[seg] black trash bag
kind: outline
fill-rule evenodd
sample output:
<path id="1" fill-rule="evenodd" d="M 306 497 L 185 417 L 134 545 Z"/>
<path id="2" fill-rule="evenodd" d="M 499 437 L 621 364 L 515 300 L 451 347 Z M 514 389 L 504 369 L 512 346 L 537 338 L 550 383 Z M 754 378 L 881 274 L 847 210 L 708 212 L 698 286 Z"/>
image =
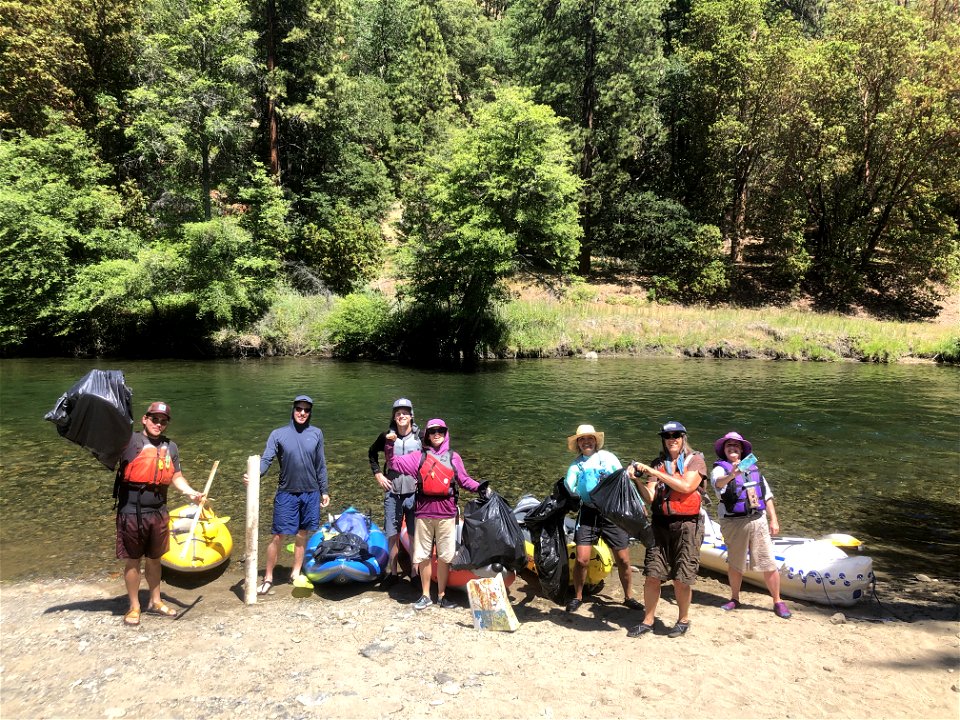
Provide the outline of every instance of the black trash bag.
<path id="1" fill-rule="evenodd" d="M 638 539 L 648 548 L 653 547 L 655 543 L 653 529 L 647 511 L 636 487 L 629 477 L 625 468 L 604 475 L 590 494 L 592 503 L 603 516 L 632 536 Z"/>
<path id="2" fill-rule="evenodd" d="M 125 383 L 123 372 L 111 370 L 105 371 L 93 369 L 63 395 L 59 399 L 53 409 L 43 417 L 56 424 L 58 433 L 66 439 L 87 449 L 108 469 L 115 470 L 124 449 L 131 439 L 132 431 L 131 390 Z"/>
<path id="3" fill-rule="evenodd" d="M 558 604 L 565 604 L 569 590 L 570 578 L 567 549 L 567 535 L 564 528 L 566 512 L 578 505 L 567 491 L 562 480 L 556 484 L 552 493 L 535 508 L 525 514 L 524 523 L 534 549 L 534 562 L 542 590 L 547 597 Z"/>
<path id="4" fill-rule="evenodd" d="M 507 571 L 517 571 L 526 566 L 526 555 L 523 533 L 510 507 L 498 493 L 491 491 L 487 499 L 479 499 L 468 502 L 464 511 L 461 544 L 452 564 L 453 569 L 473 569 L 495 564 L 502 565 Z"/>

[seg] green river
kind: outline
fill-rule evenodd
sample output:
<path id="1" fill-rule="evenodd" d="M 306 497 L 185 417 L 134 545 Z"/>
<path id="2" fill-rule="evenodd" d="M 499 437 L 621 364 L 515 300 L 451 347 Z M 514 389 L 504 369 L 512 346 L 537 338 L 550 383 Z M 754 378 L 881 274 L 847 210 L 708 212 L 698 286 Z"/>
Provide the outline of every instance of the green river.
<path id="1" fill-rule="evenodd" d="M 878 576 L 923 573 L 956 580 L 960 574 L 960 492 L 960 369 L 939 366 L 794 363 L 764 361 L 624 358 L 491 362 L 472 375 L 319 359 L 286 358 L 207 362 L 38 359 L 0 360 L 0 580 L 9 581 L 57 577 L 84 578 L 116 570 L 110 473 L 79 447 L 62 440 L 43 416 L 64 392 L 91 368 L 121 369 L 134 393 L 134 416 L 139 419 L 150 400 L 166 400 L 174 413 L 168 433 L 180 447 L 184 473 L 196 488 L 202 488 L 214 460 L 221 460 L 211 493 L 216 511 L 233 517 L 234 563 L 243 555 L 245 492 L 241 477 L 248 456 L 261 453 L 269 430 L 288 422 L 292 397 L 305 392 L 315 400 L 312 422 L 325 433 L 333 512 L 352 504 L 382 520 L 382 495 L 368 468 L 366 449 L 388 422 L 393 399 L 411 397 L 418 423 L 439 415 L 450 425 L 452 442 L 474 479 L 486 480 L 512 504 L 525 492 L 543 497 L 572 460 L 565 441 L 579 423 L 591 423 L 606 433 L 606 447 L 624 461 L 652 458 L 658 451 L 657 429 L 669 418 L 685 423 L 692 445 L 713 461 L 713 440 L 734 428 L 750 440 L 775 493 L 783 534 L 813 536 L 845 531 L 865 542 Z M 261 539 L 268 537 L 276 468 L 261 485 Z"/>

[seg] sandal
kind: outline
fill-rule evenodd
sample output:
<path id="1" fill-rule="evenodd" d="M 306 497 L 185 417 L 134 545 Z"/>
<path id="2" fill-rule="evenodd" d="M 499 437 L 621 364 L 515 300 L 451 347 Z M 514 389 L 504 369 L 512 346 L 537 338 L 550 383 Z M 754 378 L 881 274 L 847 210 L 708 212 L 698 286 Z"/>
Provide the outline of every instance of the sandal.
<path id="1" fill-rule="evenodd" d="M 313 583 L 309 579 L 308 577 L 302 574 L 293 577 L 292 583 L 295 588 L 304 589 L 313 589 L 314 587 Z"/>
<path id="2" fill-rule="evenodd" d="M 721 609 L 725 611 L 731 611 L 737 609 L 740 605 L 739 600 L 731 599 L 730 601 L 722 605 L 721 604 Z"/>
<path id="3" fill-rule="evenodd" d="M 156 615 L 172 619 L 177 617 L 179 613 L 175 610 L 171 608 L 163 602 L 154 606 L 148 606 L 145 612 L 149 614 Z"/>
<path id="4" fill-rule="evenodd" d="M 636 599 L 632 597 L 624 600 L 623 605 L 629 609 L 633 610 L 642 611 L 644 606 Z"/>
<path id="5" fill-rule="evenodd" d="M 257 588 L 257 595 L 267 595 L 270 591 L 273 585 L 272 581 L 268 580 L 264 580 Z"/>
<path id="6" fill-rule="evenodd" d="M 136 627 L 140 625 L 140 617 L 141 613 L 140 609 L 131 609 L 124 615 L 123 620 L 124 625 L 131 627 Z"/>

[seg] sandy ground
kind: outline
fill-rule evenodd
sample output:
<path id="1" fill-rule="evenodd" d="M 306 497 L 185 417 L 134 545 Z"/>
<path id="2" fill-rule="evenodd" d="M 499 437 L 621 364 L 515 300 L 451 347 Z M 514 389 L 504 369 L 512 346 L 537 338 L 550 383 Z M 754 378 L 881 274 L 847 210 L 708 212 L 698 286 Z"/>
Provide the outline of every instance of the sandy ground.
<path id="1" fill-rule="evenodd" d="M 121 625 L 126 604 L 119 573 L 85 582 L 54 581 L 0 586 L 1 650 L 0 716 L 4 718 L 546 718 L 960 718 L 960 629 L 957 584 L 922 578 L 878 583 L 878 597 L 843 610 L 792 601 L 790 621 L 775 617 L 768 596 L 748 589 L 741 595 L 747 606 L 729 614 L 718 608 L 729 595 L 721 576 L 703 576 L 695 591 L 691 632 L 676 640 L 664 635 L 677 617 L 671 590 L 663 594 L 655 634 L 631 640 L 625 632 L 641 618 L 621 604 L 623 595 L 615 577 L 573 616 L 540 595 L 536 577 L 523 575 L 511 587 L 512 602 L 522 627 L 514 633 L 475 631 L 465 593 L 450 591 L 460 609 L 413 611 L 410 604 L 419 594 L 405 581 L 385 592 L 373 585 L 323 586 L 311 593 L 280 584 L 254 606 L 243 604 L 242 565 L 236 562 L 219 577 L 204 584 L 167 578 L 164 598 L 184 611 L 176 621 L 145 615 L 139 629 Z"/>

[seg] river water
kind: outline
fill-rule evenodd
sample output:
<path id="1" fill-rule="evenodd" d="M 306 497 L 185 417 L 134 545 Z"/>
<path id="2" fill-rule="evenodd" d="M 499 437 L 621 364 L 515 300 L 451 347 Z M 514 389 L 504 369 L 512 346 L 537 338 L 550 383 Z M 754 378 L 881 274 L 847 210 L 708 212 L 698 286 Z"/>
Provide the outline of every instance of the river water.
<path id="1" fill-rule="evenodd" d="M 180 447 L 184 473 L 196 488 L 202 488 L 215 459 L 221 462 L 210 494 L 218 514 L 230 516 L 239 559 L 244 535 L 245 492 L 241 477 L 249 455 L 260 454 L 270 430 L 287 422 L 293 396 L 303 392 L 315 398 L 312 422 L 325 432 L 333 511 L 351 504 L 382 518 L 382 496 L 368 468 L 367 448 L 389 421 L 392 401 L 400 395 L 412 398 L 418 423 L 439 415 L 450 425 L 452 442 L 473 478 L 486 480 L 512 504 L 525 492 L 544 497 L 572 459 L 565 442 L 579 423 L 591 423 L 606 433 L 606 448 L 624 460 L 651 460 L 658 450 L 657 428 L 669 418 L 685 423 L 692 445 L 713 459 L 713 440 L 734 428 L 750 440 L 775 493 L 783 534 L 812 536 L 843 531 L 864 541 L 879 577 L 923 573 L 956 580 L 960 575 L 960 492 L 960 370 L 930 365 L 885 365 L 620 358 L 591 361 L 579 359 L 492 362 L 469 374 L 317 359 L 279 359 L 197 362 L 170 361 L 0 360 L 0 579 L 7 581 L 44 577 L 84 577 L 115 570 L 111 475 L 84 450 L 63 440 L 43 417 L 62 393 L 93 367 L 123 370 L 134 395 L 134 415 L 138 419 L 149 402 L 161 398 L 172 405 L 173 419 L 168 432 Z M 274 467 L 261 485 L 261 537 L 268 537 L 276 472 Z"/>

